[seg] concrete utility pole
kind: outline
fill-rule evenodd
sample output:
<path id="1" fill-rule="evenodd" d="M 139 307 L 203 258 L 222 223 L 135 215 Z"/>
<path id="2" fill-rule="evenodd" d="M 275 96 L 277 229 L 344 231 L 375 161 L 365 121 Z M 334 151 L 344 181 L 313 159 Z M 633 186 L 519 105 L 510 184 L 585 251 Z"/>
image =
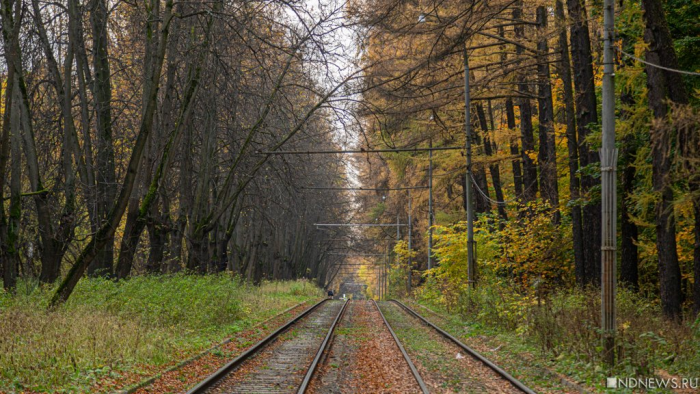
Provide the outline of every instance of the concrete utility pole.
<path id="1" fill-rule="evenodd" d="M 465 179 L 467 211 L 467 239 L 468 275 L 468 283 L 470 287 L 475 287 L 476 281 L 476 265 L 474 249 L 474 207 L 472 185 L 472 158 L 471 141 L 470 96 L 469 68 L 467 47 L 465 42 L 463 50 L 465 97 L 465 129 L 466 141 L 465 145 L 466 151 L 466 179 Z"/>
<path id="2" fill-rule="evenodd" d="M 387 288 L 386 287 L 389 257 L 389 247 L 388 242 L 385 246 L 385 256 L 383 264 L 382 275 L 382 299 L 385 300 L 386 298 L 386 292 Z"/>
<path id="3" fill-rule="evenodd" d="M 400 222 L 400 216 L 398 212 L 397 214 L 397 232 L 396 237 L 397 243 L 400 239 L 400 227 L 398 225 Z"/>
<path id="4" fill-rule="evenodd" d="M 433 223 L 434 219 L 433 208 L 433 187 L 432 174 L 433 170 L 432 165 L 432 149 L 429 152 L 429 166 L 428 171 L 429 193 L 429 227 L 428 250 L 428 269 L 431 269 L 432 265 L 432 257 L 433 235 Z M 432 138 L 429 143 L 430 149 L 432 146 Z"/>
<path id="5" fill-rule="evenodd" d="M 412 250 L 412 239 L 411 204 L 411 194 L 409 189 L 408 191 L 408 252 L 407 287 L 407 295 L 410 295 L 411 289 L 412 264 L 412 258 L 411 254 Z"/>
<path id="6" fill-rule="evenodd" d="M 616 167 L 618 152 L 615 146 L 615 100 L 613 43 L 614 37 L 614 0 L 604 0 L 604 68 L 602 92 L 602 147 L 600 151 L 601 167 L 602 205 L 601 284 L 602 309 L 601 313 L 603 350 L 603 359 L 610 365 L 614 364 L 615 356 L 614 351 L 615 347 L 616 307 L 615 303 L 616 289 L 616 228 L 617 222 L 616 173 Z"/>

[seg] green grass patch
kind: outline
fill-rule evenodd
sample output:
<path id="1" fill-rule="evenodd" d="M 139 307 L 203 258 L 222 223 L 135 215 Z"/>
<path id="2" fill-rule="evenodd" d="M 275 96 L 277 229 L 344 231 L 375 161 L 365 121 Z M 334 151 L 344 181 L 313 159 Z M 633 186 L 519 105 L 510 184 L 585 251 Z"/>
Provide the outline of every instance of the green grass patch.
<path id="1" fill-rule="evenodd" d="M 53 312 L 45 309 L 54 288 L 38 286 L 31 282 L 21 282 L 15 296 L 0 292 L 0 391 L 29 390 L 44 392 L 87 392 L 102 377 L 118 377 L 127 372 L 149 374 L 162 366 L 183 359 L 278 313 L 298 303 L 323 296 L 319 288 L 305 281 L 287 282 L 267 282 L 254 287 L 227 275 L 174 275 L 170 276 L 141 276 L 118 282 L 102 279 L 82 279 L 68 302 Z"/>

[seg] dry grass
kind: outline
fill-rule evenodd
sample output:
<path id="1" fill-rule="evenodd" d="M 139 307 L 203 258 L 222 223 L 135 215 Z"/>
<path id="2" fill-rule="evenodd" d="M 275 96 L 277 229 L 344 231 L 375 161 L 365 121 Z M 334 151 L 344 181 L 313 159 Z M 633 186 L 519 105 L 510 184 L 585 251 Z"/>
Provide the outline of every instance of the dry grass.
<path id="1" fill-rule="evenodd" d="M 84 392 L 99 379 L 110 375 L 114 376 L 137 369 L 148 369 L 179 359 L 207 347 L 213 342 L 236 333 L 297 303 L 322 295 L 314 285 L 304 282 L 265 283 L 258 287 L 244 284 L 228 276 L 176 276 L 141 277 L 122 282 L 93 279 L 83 280 L 68 304 L 55 311 L 47 311 L 45 306 L 52 289 L 41 289 L 30 283 L 22 283 L 16 296 L 0 295 L 0 391 L 29 390 L 41 392 Z"/>
<path id="2" fill-rule="evenodd" d="M 555 369 L 589 385 L 601 385 L 605 376 L 650 376 L 666 372 L 683 377 L 700 377 L 700 320 L 678 323 L 664 319 L 658 300 L 647 298 L 622 288 L 618 289 L 617 302 L 617 315 L 618 335 L 616 343 L 617 364 L 610 369 L 601 361 L 600 316 L 600 290 L 561 289 L 540 300 L 533 299 L 519 294 L 504 286 L 481 286 L 470 294 L 461 294 L 457 303 L 451 307 L 453 312 L 458 312 L 461 326 L 469 325 L 470 335 L 490 334 L 511 342 L 521 344 L 526 351 L 536 354 L 543 360 L 550 360 Z M 434 298 L 421 300 L 443 309 L 445 304 Z"/>

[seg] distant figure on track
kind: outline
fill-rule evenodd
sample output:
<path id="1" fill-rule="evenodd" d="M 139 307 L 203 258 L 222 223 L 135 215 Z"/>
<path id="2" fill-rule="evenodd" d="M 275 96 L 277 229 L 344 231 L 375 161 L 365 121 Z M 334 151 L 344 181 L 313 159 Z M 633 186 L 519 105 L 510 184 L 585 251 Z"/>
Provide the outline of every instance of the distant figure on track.
<path id="1" fill-rule="evenodd" d="M 332 289 L 329 289 L 327 295 L 329 296 L 327 297 L 332 299 L 334 297 L 334 293 Z"/>

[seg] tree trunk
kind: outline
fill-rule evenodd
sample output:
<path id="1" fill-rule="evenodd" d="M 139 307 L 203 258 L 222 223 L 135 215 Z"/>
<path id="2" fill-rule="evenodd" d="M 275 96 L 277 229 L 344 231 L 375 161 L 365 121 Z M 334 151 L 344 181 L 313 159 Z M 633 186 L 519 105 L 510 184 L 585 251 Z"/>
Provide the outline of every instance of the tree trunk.
<path id="1" fill-rule="evenodd" d="M 142 196 L 148 192 L 143 190 L 148 187 L 152 179 L 151 170 L 154 166 L 156 149 L 154 145 L 163 137 L 152 133 L 148 140 L 145 155 L 145 165 L 141 166 L 138 172 L 136 186 L 129 199 L 124 232 L 121 240 L 115 273 L 118 279 L 124 279 L 130 275 L 141 235 L 146 225 L 146 218 L 140 215 L 140 201 Z M 153 68 L 157 66 L 154 62 L 158 52 L 158 40 L 147 39 L 145 43 L 144 64 L 144 81 L 153 72 Z M 158 0 L 152 0 L 149 5 L 152 11 L 151 17 L 155 20 L 160 20 L 160 5 Z M 144 102 L 149 99 L 151 86 L 146 84 L 142 92 Z M 147 24 L 145 34 L 148 38 L 150 32 L 148 30 L 153 28 L 157 21 L 152 24 Z"/>
<path id="2" fill-rule="evenodd" d="M 511 161 L 514 182 L 515 194 L 516 198 L 521 201 L 523 200 L 523 177 L 521 167 L 521 153 L 519 148 L 518 139 L 515 135 L 515 118 L 514 107 L 512 99 L 510 97 L 505 100 L 505 108 L 507 124 L 510 133 L 509 146 L 511 155 L 518 158 Z M 506 47 L 504 44 L 501 49 L 501 61 L 503 67 L 507 59 L 507 54 Z M 505 32 L 503 27 L 499 27 L 499 36 L 506 38 L 505 37 Z"/>
<path id="3" fill-rule="evenodd" d="M 118 279 L 124 279 L 128 277 L 132 269 L 137 246 L 141 231 L 135 228 L 144 224 L 138 224 L 138 216 L 139 200 L 135 192 L 129 200 L 128 208 L 126 214 L 126 221 L 124 231 L 121 242 L 119 254 L 115 274 Z"/>
<path id="4" fill-rule="evenodd" d="M 594 80 L 588 23 L 588 17 L 583 0 L 567 0 L 567 5 L 571 22 L 571 58 L 574 72 L 573 77 L 575 89 L 576 124 L 578 128 L 579 159 L 582 168 L 595 165 L 599 160 L 598 154 L 590 150 L 586 138 L 590 132 L 589 124 L 598 123 Z M 582 238 L 584 247 L 584 284 L 600 284 L 601 238 L 601 207 L 599 199 L 593 200 L 589 194 L 589 201 L 583 206 L 583 227 Z M 586 194 L 599 183 L 593 176 L 582 174 L 581 179 L 582 194 Z"/>
<path id="5" fill-rule="evenodd" d="M 638 229 L 636 225 L 631 219 L 631 208 L 630 199 L 634 193 L 634 182 L 636 174 L 636 169 L 634 162 L 637 152 L 637 142 L 634 135 L 630 134 L 623 139 L 620 161 L 623 167 L 622 176 L 622 195 L 620 201 L 621 247 L 620 275 L 619 279 L 622 284 L 635 291 L 639 290 L 638 277 L 638 250 L 637 245 L 638 233 Z M 624 106 L 630 106 L 634 105 L 634 99 L 629 92 L 624 92 L 621 96 L 621 102 L 623 106 L 620 117 L 624 120 L 628 117 L 625 113 Z"/>
<path id="6" fill-rule="evenodd" d="M 16 102 L 17 95 L 14 91 L 14 84 L 11 80 L 7 83 L 3 122 L 3 132 L 5 143 L 10 145 L 11 162 L 10 201 L 6 230 L 6 235 L 3 239 L 2 249 L 3 271 L 3 283 L 5 291 L 14 292 L 16 285 L 16 280 L 20 261 L 18 247 L 19 233 L 21 222 L 21 150 L 19 112 L 19 106 Z M 8 77 L 14 78 L 14 71 L 8 69 Z M 10 138 L 9 143 L 5 138 L 8 134 Z M 4 206 L 2 206 L 3 213 L 4 217 Z M 6 144 L 4 150 L 8 149 Z"/>
<path id="7" fill-rule="evenodd" d="M 668 182 L 669 174 L 671 170 L 670 161 L 670 138 L 654 135 L 655 142 L 652 149 L 652 162 L 653 170 L 652 181 L 655 191 L 661 196 L 655 207 L 656 229 L 656 241 L 658 257 L 660 290 L 663 314 L 674 319 L 680 318 L 682 298 L 681 289 L 681 277 L 676 245 L 675 217 L 673 210 L 673 192 Z"/>
<path id="8" fill-rule="evenodd" d="M 531 202 L 536 200 L 538 188 L 537 181 L 537 169 L 533 159 L 529 156 L 535 152 L 535 147 L 533 134 L 532 115 L 531 103 L 529 98 L 530 94 L 526 77 L 522 72 L 517 74 L 518 84 L 518 92 L 522 97 L 518 98 L 518 105 L 520 109 L 520 117 L 521 143 L 522 149 L 521 154 L 523 166 L 523 196 L 525 202 Z M 519 20 L 523 17 L 522 12 L 522 1 L 518 1 L 513 8 L 513 19 Z M 517 25 L 514 29 L 516 39 L 520 40 L 524 39 L 524 29 L 521 25 Z M 519 57 L 522 54 L 523 50 L 520 46 L 516 46 L 516 53 Z"/>
<path id="9" fill-rule="evenodd" d="M 488 134 L 488 126 L 484 109 L 480 103 L 476 105 L 480 127 L 484 136 L 484 150 L 487 157 L 492 157 L 494 154 L 491 141 Z M 500 176 L 500 170 L 497 162 L 493 162 L 492 164 L 489 164 L 489 170 L 491 174 L 496 200 L 500 202 L 504 202 L 504 197 L 501 185 Z M 506 209 L 504 204 L 497 204 L 497 209 L 502 220 L 508 220 Z"/>
<path id="10" fill-rule="evenodd" d="M 13 103 L 18 110 L 16 114 L 18 122 L 16 132 L 20 134 L 23 142 L 28 176 L 37 212 L 38 229 L 41 240 L 41 254 L 42 270 L 41 279 L 45 281 L 53 281 L 59 275 L 61 252 L 60 243 L 52 226 L 53 220 L 48 199 L 48 190 L 44 189 L 41 170 L 39 166 L 29 102 L 29 95 L 24 77 L 25 73 L 22 67 L 22 59 L 19 41 L 19 30 L 22 15 L 20 2 L 9 1 L 2 5 L 2 31 L 6 62 L 9 68 L 13 68 L 13 79 L 7 83 L 13 83 Z M 67 217 L 63 217 L 61 222 L 65 224 Z"/>
<path id="11" fill-rule="evenodd" d="M 92 86 L 91 76 L 86 53 L 84 38 L 82 13 L 78 4 L 78 0 L 68 0 L 69 28 L 69 37 L 70 47 L 75 54 L 76 73 L 80 108 L 80 122 L 82 130 L 84 169 L 81 175 L 85 184 L 84 191 L 84 196 L 87 203 L 87 210 L 90 223 L 90 229 L 92 233 L 98 232 L 99 220 L 97 216 L 96 186 L 95 171 L 91 134 L 88 88 Z M 77 134 L 74 142 L 77 146 Z M 67 77 L 65 82 L 71 82 Z"/>
<path id="12" fill-rule="evenodd" d="M 144 108 L 138 132 L 126 170 L 126 174 L 119 193 L 110 210 L 106 221 L 83 249 L 65 278 L 59 286 L 50 302 L 50 307 L 54 307 L 59 304 L 66 301 L 82 276 L 94 260 L 100 256 L 102 249 L 113 246 L 114 234 L 120 222 L 127 207 L 129 198 L 133 191 L 142 156 L 152 128 L 154 115 L 157 103 L 157 94 L 161 73 L 163 59 L 165 58 L 165 45 L 169 33 L 170 7 L 164 20 L 163 27 L 160 31 L 159 38 L 162 44 L 159 48 L 158 61 L 152 71 L 145 82 L 144 89 L 149 89 L 150 94 L 144 104 Z M 157 36 L 154 32 L 148 39 Z"/>
<path id="13" fill-rule="evenodd" d="M 695 195 L 694 204 L 695 232 L 694 259 L 694 283 L 693 292 L 694 312 L 697 317 L 700 313 L 700 196 Z M 694 187 L 696 192 L 700 189 L 700 185 L 696 184 Z"/>
<path id="14" fill-rule="evenodd" d="M 563 2 L 556 1 L 556 15 L 560 30 L 558 43 L 561 60 L 558 73 L 561 78 L 563 86 L 563 100 L 565 104 L 566 128 L 568 155 L 570 201 L 569 205 L 571 212 L 576 282 L 581 287 L 586 283 L 583 244 L 582 214 L 580 204 L 580 181 L 578 173 L 579 169 L 578 143 L 575 120 L 574 100 L 566 25 Z"/>
<path id="15" fill-rule="evenodd" d="M 64 197 L 65 201 L 59 221 L 58 227 L 50 239 L 51 247 L 44 250 L 42 257 L 42 270 L 40 279 L 46 283 L 54 282 L 60 274 L 60 265 L 63 257 L 74 235 L 76 202 L 75 173 L 73 162 L 74 158 L 80 169 L 83 181 L 87 182 L 87 169 L 82 163 L 72 111 L 72 68 L 75 51 L 73 47 L 73 41 L 70 39 L 64 62 L 64 74 L 60 70 L 47 34 L 38 1 L 32 0 L 32 5 L 34 12 L 34 22 L 46 57 L 49 70 L 53 78 L 53 85 L 63 118 L 62 160 L 64 183 Z"/>
<path id="16" fill-rule="evenodd" d="M 484 163 L 478 163 L 473 165 L 473 174 L 477 187 L 483 192 L 484 196 L 478 191 L 474 189 L 474 208 L 476 213 L 491 213 L 491 202 L 489 201 L 490 195 L 488 187 L 488 184 L 485 167 Z M 475 132 L 474 134 L 478 140 L 479 139 L 477 134 Z M 481 141 L 477 141 L 478 144 Z"/>
<path id="17" fill-rule="evenodd" d="M 550 69 L 548 61 L 547 24 L 547 12 L 545 6 L 538 6 L 537 11 L 537 17 L 538 31 L 542 36 L 537 45 L 538 76 L 539 147 L 538 158 L 540 169 L 540 183 L 542 198 L 549 203 L 550 207 L 554 210 L 553 221 L 558 224 L 560 220 L 560 213 L 558 209 L 559 201 L 556 159 L 556 150 L 554 134 L 554 116 L 552 94 L 550 79 Z"/>
<path id="18" fill-rule="evenodd" d="M 518 158 L 511 160 L 514 181 L 515 193 L 517 199 L 522 201 L 524 197 L 523 182 L 523 176 L 521 168 L 521 161 L 522 155 L 519 148 L 518 139 L 515 135 L 510 138 L 510 151 L 511 155 Z M 516 127 L 515 122 L 515 118 L 514 107 L 512 99 L 508 98 L 505 103 L 506 111 L 507 124 L 510 131 L 514 132 Z"/>
<path id="19" fill-rule="evenodd" d="M 183 240 L 185 237 L 189 215 L 193 206 L 194 197 L 192 190 L 192 154 L 191 150 L 192 144 L 192 125 L 190 121 L 185 126 L 183 142 L 180 146 L 181 150 L 181 171 L 179 171 L 179 185 L 180 191 L 178 217 L 175 224 L 175 228 L 171 244 L 171 271 L 178 271 L 183 267 L 182 262 L 186 261 L 183 255 Z"/>
<path id="20" fill-rule="evenodd" d="M 681 315 L 682 292 L 681 285 L 681 276 L 676 245 L 675 215 L 673 209 L 673 191 L 671 181 L 672 159 L 673 153 L 671 144 L 676 140 L 675 131 L 653 124 L 651 129 L 652 151 L 652 183 L 654 191 L 659 195 L 655 210 L 657 245 L 662 309 L 667 318 L 679 319 Z M 657 0 L 642 0 L 643 14 L 646 25 L 644 38 L 649 47 L 646 56 L 647 62 L 669 68 L 678 69 L 677 59 L 661 2 Z M 688 98 L 681 75 L 652 66 L 646 66 L 649 105 L 657 122 L 665 122 L 668 112 L 666 99 L 678 104 L 687 104 Z"/>
<path id="21" fill-rule="evenodd" d="M 114 149 L 112 139 L 111 97 L 112 96 L 108 46 L 107 23 L 109 11 L 106 0 L 92 0 L 91 6 L 90 19 L 93 41 L 93 65 L 94 71 L 93 90 L 96 121 L 97 151 L 96 203 L 98 223 L 98 227 L 103 226 L 108 220 L 109 212 L 115 199 L 116 190 L 115 165 Z M 111 276 L 114 259 L 114 240 L 112 231 L 108 239 L 104 239 L 105 246 L 96 251 L 96 256 L 87 271 L 90 276 Z"/>
<path id="22" fill-rule="evenodd" d="M 169 206 L 167 198 L 165 194 L 164 188 L 160 188 L 161 191 L 159 200 L 162 204 L 153 204 L 147 226 L 149 236 L 150 246 L 149 256 L 147 261 L 146 268 L 146 272 L 157 274 L 165 271 L 163 264 L 168 241 L 168 236 L 170 232 L 171 222 L 169 212 Z"/>
<path id="23" fill-rule="evenodd" d="M 161 223 L 157 223 L 150 219 L 147 224 L 148 228 L 148 233 L 150 245 L 150 250 L 147 262 L 146 263 L 146 272 L 150 274 L 158 274 L 162 272 L 162 264 L 164 255 L 167 232 L 163 228 Z"/>
<path id="24" fill-rule="evenodd" d="M 200 153 L 200 167 L 198 172 L 199 176 L 194 197 L 193 211 L 190 228 L 190 234 L 189 239 L 193 249 L 188 258 L 187 269 L 192 270 L 205 271 L 209 263 L 207 250 L 209 241 L 208 236 L 209 231 L 205 231 L 205 223 L 208 218 L 210 209 L 211 183 L 211 176 L 214 171 L 215 149 L 216 138 L 217 136 L 215 122 L 217 110 L 210 100 L 205 120 L 203 141 Z"/>
<path id="25" fill-rule="evenodd" d="M 8 69 L 4 92 L 5 94 L 2 121 L 2 126 L 0 138 L 0 201 L 5 202 L 4 194 L 6 178 L 8 174 L 6 170 L 10 158 L 11 144 L 10 134 L 11 125 L 12 101 L 12 87 L 13 73 L 12 69 Z M 9 244 L 8 239 L 9 226 L 8 217 L 5 212 L 5 208 L 4 204 L 0 204 L 0 274 L 3 278 L 5 290 L 14 291 L 14 281 L 12 275 L 12 268 L 17 265 L 15 261 L 9 262 L 10 257 L 9 250 L 13 250 L 17 247 Z M 11 172 L 14 174 L 14 168 L 19 165 L 13 159 Z M 8 273 L 9 277 L 5 278 L 5 269 L 9 269 Z M 10 201 L 11 206 L 15 201 Z"/>

